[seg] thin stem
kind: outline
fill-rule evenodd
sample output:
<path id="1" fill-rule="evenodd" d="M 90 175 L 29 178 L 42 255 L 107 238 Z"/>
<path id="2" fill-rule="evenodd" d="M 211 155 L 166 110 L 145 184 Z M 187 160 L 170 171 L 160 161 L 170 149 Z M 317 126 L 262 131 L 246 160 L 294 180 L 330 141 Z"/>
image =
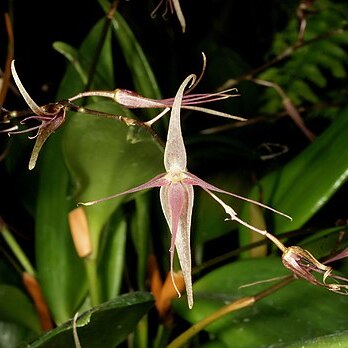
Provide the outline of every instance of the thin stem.
<path id="1" fill-rule="evenodd" d="M 289 275 L 281 281 L 263 291 L 262 291 L 254 296 L 255 302 L 259 301 L 264 298 L 279 290 L 292 282 L 296 279 L 293 275 Z"/>
<path id="2" fill-rule="evenodd" d="M 158 327 L 157 333 L 155 338 L 154 341 L 153 348 L 162 348 L 166 346 L 166 342 L 168 342 L 168 338 L 171 332 L 171 330 L 168 326 L 161 324 Z"/>
<path id="3" fill-rule="evenodd" d="M 187 330 L 171 342 L 166 348 L 176 348 L 181 347 L 194 336 L 210 324 L 224 316 L 230 313 L 238 310 L 244 308 L 251 306 L 255 303 L 255 297 L 245 297 L 235 301 L 228 305 L 223 307 L 192 326 Z"/>
<path id="4" fill-rule="evenodd" d="M 147 132 L 148 132 L 161 148 L 164 148 L 165 142 L 161 138 L 158 133 L 149 126 L 148 126 L 146 122 L 139 121 L 139 120 L 119 115 L 112 114 L 101 111 L 89 109 L 90 108 L 81 107 L 69 101 L 63 100 L 58 103 L 64 104 L 71 110 L 77 112 L 95 116 L 99 116 L 103 117 L 117 120 L 129 126 L 134 126 L 143 128 Z"/>
<path id="5" fill-rule="evenodd" d="M 2 80 L 2 85 L 0 91 L 0 105 L 2 106 L 5 100 L 7 93 L 8 90 L 10 86 L 11 72 L 11 61 L 13 60 L 14 56 L 14 39 L 13 28 L 11 20 L 9 13 L 4 13 L 6 29 L 8 38 L 8 44 L 6 62 L 3 79 Z"/>
<path id="6" fill-rule="evenodd" d="M 200 265 L 193 268 L 192 273 L 193 275 L 213 266 L 220 264 L 234 257 L 239 255 L 244 252 L 263 245 L 266 244 L 270 244 L 272 241 L 269 239 L 263 239 L 265 240 L 260 240 L 238 248 L 226 253 L 213 258 L 205 262 Z M 277 236 L 279 240 L 286 239 L 290 237 L 305 236 L 310 234 L 312 235 L 318 231 L 311 229 L 306 230 L 300 229 L 292 231 L 284 233 Z"/>
<path id="7" fill-rule="evenodd" d="M 144 316 L 139 322 L 136 329 L 136 336 L 135 334 L 136 346 L 138 348 L 147 348 L 148 346 L 148 317 L 146 316 Z"/>
<path id="8" fill-rule="evenodd" d="M 97 268 L 97 264 L 96 259 L 92 258 L 86 258 L 85 260 L 85 264 L 88 284 L 91 301 L 92 306 L 96 306 L 101 303 L 101 296 L 100 292 L 98 275 Z"/>
<path id="9" fill-rule="evenodd" d="M 77 312 L 74 317 L 73 320 L 73 333 L 75 348 L 82 348 L 80 343 L 77 331 L 77 324 L 78 314 L 79 316 L 78 312 Z"/>
<path id="10" fill-rule="evenodd" d="M 32 276 L 35 276 L 35 271 L 29 260 L 16 240 L 6 227 L 7 226 L 2 226 L 1 228 L 1 232 L 6 242 L 13 253 L 25 271 Z"/>
<path id="11" fill-rule="evenodd" d="M 171 342 L 166 348 L 177 348 L 181 347 L 197 334 L 210 324 L 228 314 L 244 308 L 249 307 L 253 305 L 257 302 L 284 287 L 293 281 L 294 277 L 291 275 L 284 279 L 280 282 L 255 295 L 255 296 L 241 298 L 221 308 L 197 323 L 193 325 L 187 330 Z"/>

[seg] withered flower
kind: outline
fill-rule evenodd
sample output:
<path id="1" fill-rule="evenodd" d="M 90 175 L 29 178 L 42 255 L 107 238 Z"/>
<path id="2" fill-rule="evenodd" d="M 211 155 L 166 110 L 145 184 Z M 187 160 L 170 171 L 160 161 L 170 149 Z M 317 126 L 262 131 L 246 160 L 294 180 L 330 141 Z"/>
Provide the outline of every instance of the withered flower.
<path id="1" fill-rule="evenodd" d="M 331 260 L 327 260 L 325 264 L 318 261 L 310 252 L 298 246 L 292 246 L 285 249 L 282 256 L 282 261 L 285 267 L 292 271 L 296 277 L 305 279 L 312 284 L 324 287 L 331 291 L 346 295 L 348 295 L 348 279 L 337 275 L 333 274 L 333 268 L 326 265 L 326 264 L 342 257 L 337 256 Z M 319 280 L 314 274 L 317 273 L 322 274 L 322 280 Z M 339 281 L 345 282 L 345 284 L 339 283 Z M 332 282 L 328 282 L 331 278 Z M 347 253 L 345 249 L 345 254 Z"/>
<path id="2" fill-rule="evenodd" d="M 11 69 L 14 80 L 21 94 L 34 115 L 27 117 L 20 122 L 22 124 L 30 120 L 36 120 L 41 122 L 41 124 L 22 130 L 17 130 L 18 128 L 13 128 L 8 131 L 8 135 L 25 133 L 37 130 L 36 135 L 28 138 L 32 139 L 37 138 L 29 162 L 29 170 L 32 170 L 35 166 L 40 150 L 47 139 L 56 129 L 60 127 L 65 120 L 66 110 L 66 106 L 60 103 L 49 104 L 41 107 L 37 105 L 27 92 L 20 80 L 15 69 L 14 59 L 11 64 Z"/>

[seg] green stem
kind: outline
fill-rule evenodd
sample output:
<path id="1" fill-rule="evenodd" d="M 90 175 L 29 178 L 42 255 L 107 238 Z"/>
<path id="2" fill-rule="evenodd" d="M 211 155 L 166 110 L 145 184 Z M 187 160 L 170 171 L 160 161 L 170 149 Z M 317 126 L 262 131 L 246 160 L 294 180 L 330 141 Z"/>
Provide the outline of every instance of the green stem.
<path id="1" fill-rule="evenodd" d="M 168 338 L 171 332 L 171 331 L 168 326 L 166 326 L 162 324 L 161 323 L 158 327 L 156 338 L 155 338 L 153 347 L 156 348 L 163 348 L 165 347 L 167 342 L 168 342 Z"/>
<path id="2" fill-rule="evenodd" d="M 85 261 L 85 265 L 86 269 L 89 292 L 91 300 L 91 303 L 93 307 L 99 305 L 101 302 L 101 296 L 99 286 L 97 267 L 97 264 L 96 259 L 92 258 L 86 258 Z"/>
<path id="3" fill-rule="evenodd" d="M 35 276 L 35 271 L 32 265 L 27 257 L 16 240 L 13 236 L 5 226 L 2 226 L 1 231 L 2 234 L 6 242 L 13 253 L 14 254 L 21 265 L 26 272 L 33 276 Z"/>
<path id="4" fill-rule="evenodd" d="M 241 298 L 229 304 L 214 312 L 210 315 L 193 325 L 187 330 L 180 335 L 169 344 L 166 348 L 177 348 L 181 347 L 190 340 L 190 339 L 207 326 L 215 321 L 228 314 L 237 310 L 251 306 L 258 301 L 266 297 L 287 285 L 294 280 L 294 277 L 291 275 L 280 282 L 255 295 L 255 296 Z"/>
<path id="5" fill-rule="evenodd" d="M 223 316 L 234 311 L 253 305 L 255 301 L 253 297 L 246 297 L 235 301 L 228 305 L 223 307 L 192 326 L 182 334 L 172 341 L 166 348 L 177 348 L 181 347 L 200 331 L 213 322 L 217 320 Z"/>
<path id="6" fill-rule="evenodd" d="M 135 347 L 140 348 L 147 348 L 148 346 L 148 317 L 146 316 L 144 316 L 139 322 L 137 326 L 136 333 L 135 337 L 136 339 Z"/>

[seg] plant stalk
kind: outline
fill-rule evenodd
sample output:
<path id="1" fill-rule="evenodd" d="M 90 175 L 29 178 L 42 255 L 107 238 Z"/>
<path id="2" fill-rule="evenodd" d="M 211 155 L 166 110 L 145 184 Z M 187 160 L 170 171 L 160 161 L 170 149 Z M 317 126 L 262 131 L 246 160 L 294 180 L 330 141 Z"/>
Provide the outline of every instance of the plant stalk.
<path id="1" fill-rule="evenodd" d="M 90 297 L 91 299 L 91 303 L 93 307 L 99 305 L 101 302 L 101 297 L 98 278 L 97 265 L 96 259 L 92 258 L 85 258 L 85 264 L 87 276 L 87 280 L 88 284 Z"/>
<path id="2" fill-rule="evenodd" d="M 1 231 L 2 234 L 6 242 L 13 253 L 25 271 L 32 276 L 35 276 L 35 271 L 29 260 L 16 240 L 13 236 L 5 226 L 2 226 Z"/>

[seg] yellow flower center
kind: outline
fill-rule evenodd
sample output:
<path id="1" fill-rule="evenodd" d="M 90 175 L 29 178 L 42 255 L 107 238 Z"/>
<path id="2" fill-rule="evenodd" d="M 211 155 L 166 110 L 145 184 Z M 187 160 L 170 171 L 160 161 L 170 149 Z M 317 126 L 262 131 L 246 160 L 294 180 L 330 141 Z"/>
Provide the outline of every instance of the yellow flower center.
<path id="1" fill-rule="evenodd" d="M 187 177 L 185 173 L 186 172 L 180 171 L 176 171 L 172 172 L 168 172 L 168 173 L 165 177 L 167 180 L 173 183 L 177 183 L 180 182 Z"/>

